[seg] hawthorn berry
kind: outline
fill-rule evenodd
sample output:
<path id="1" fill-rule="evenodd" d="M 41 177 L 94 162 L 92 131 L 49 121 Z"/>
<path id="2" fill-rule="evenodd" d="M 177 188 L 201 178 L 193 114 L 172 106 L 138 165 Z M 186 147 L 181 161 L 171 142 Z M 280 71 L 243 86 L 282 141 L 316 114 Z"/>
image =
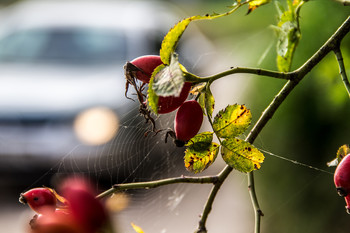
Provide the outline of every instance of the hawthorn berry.
<path id="1" fill-rule="evenodd" d="M 154 55 L 144 55 L 146 56 L 141 56 L 131 61 L 130 63 L 135 66 L 138 70 L 136 73 L 136 78 L 145 83 L 149 83 L 150 79 L 155 68 L 160 65 L 163 64 L 161 60 L 160 56 Z"/>
<path id="2" fill-rule="evenodd" d="M 32 209 L 39 214 L 43 212 L 43 210 L 48 211 L 48 210 L 55 211 L 57 203 L 57 199 L 55 194 L 51 189 L 47 188 L 35 188 L 21 194 L 20 195 L 19 201 L 24 204 L 28 204 L 30 207 Z"/>
<path id="3" fill-rule="evenodd" d="M 198 102 L 194 100 L 190 100 L 183 103 L 177 111 L 175 118 L 174 125 L 175 130 L 176 140 L 180 141 L 185 142 L 189 140 L 197 134 L 202 124 L 203 118 L 203 112 L 201 107 Z"/>
<path id="4" fill-rule="evenodd" d="M 159 97 L 158 102 L 158 114 L 165 114 L 173 111 L 180 107 L 186 100 L 189 94 L 191 87 L 191 83 L 189 82 L 185 82 L 182 89 L 180 94 L 178 97 L 170 96 L 165 97 L 161 96 Z"/>
<path id="5" fill-rule="evenodd" d="M 350 154 L 347 154 L 341 161 L 338 165 L 335 171 L 334 176 L 334 181 L 337 191 L 339 195 L 345 198 L 347 212 L 350 213 L 350 163 Z"/>

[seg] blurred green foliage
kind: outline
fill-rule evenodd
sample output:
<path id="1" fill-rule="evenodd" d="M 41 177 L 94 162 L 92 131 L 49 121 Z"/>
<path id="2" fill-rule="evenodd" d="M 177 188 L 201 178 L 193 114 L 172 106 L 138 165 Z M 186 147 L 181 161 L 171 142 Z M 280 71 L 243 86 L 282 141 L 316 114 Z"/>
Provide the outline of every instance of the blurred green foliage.
<path id="1" fill-rule="evenodd" d="M 22 0 L 0 0 L 0 6 L 4 6 L 9 5 L 20 1 Z"/>

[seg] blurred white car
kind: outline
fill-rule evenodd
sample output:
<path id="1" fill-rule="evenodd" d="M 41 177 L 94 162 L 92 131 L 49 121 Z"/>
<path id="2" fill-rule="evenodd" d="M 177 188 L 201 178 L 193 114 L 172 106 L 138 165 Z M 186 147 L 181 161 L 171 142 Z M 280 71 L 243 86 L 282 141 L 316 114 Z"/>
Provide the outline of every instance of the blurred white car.
<path id="1" fill-rule="evenodd" d="M 111 150 L 106 150 L 106 145 L 113 146 L 111 140 L 115 135 L 118 126 L 137 113 L 138 106 L 124 97 L 125 87 L 125 80 L 123 68 L 125 62 L 141 55 L 159 53 L 160 43 L 166 33 L 182 16 L 163 2 L 135 1 L 116 1 L 60 0 L 56 1 L 40 0 L 36 1 L 24 1 L 1 10 L 0 17 L 0 169 L 30 169 L 37 166 L 48 167 L 71 153 L 75 156 L 85 155 L 101 148 L 111 154 Z M 182 57 L 189 60 L 199 50 L 205 51 L 211 44 L 197 31 L 184 43 Z M 100 156 L 102 152 L 93 152 Z"/>

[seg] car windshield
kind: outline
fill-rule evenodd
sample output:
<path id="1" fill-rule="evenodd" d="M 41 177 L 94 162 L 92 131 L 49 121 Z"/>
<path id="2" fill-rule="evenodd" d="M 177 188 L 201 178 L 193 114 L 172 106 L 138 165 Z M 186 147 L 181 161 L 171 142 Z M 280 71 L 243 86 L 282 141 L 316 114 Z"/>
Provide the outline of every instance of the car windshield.
<path id="1" fill-rule="evenodd" d="M 118 62 L 125 59 L 126 53 L 126 41 L 123 33 L 116 30 L 77 28 L 42 28 L 40 29 L 34 29 L 18 31 L 8 35 L 0 40 L 0 61 L 5 62 L 46 62 L 91 64 L 92 63 Z"/>

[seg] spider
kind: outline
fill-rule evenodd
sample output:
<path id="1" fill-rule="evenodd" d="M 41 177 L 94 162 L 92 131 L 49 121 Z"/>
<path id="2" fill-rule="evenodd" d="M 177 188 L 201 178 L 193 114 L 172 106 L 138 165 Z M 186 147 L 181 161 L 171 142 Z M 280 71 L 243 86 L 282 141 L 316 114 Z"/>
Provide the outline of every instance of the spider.
<path id="1" fill-rule="evenodd" d="M 145 84 L 144 83 L 139 87 L 138 88 L 135 78 L 136 80 L 136 72 L 140 71 L 140 72 L 144 73 L 144 71 L 136 66 L 129 62 L 127 62 L 124 66 L 124 71 L 126 79 L 125 90 L 125 97 L 134 101 L 134 100 L 127 96 L 127 93 L 129 89 L 129 85 L 132 85 L 135 89 L 137 93 L 138 99 L 140 103 L 143 103 L 143 99 L 144 95 L 143 96 L 142 91 L 143 89 Z"/>
<path id="2" fill-rule="evenodd" d="M 154 119 L 151 115 L 151 111 L 147 108 L 147 106 L 144 101 L 145 96 L 146 97 L 143 93 L 144 90 L 146 85 L 147 84 L 143 83 L 140 85 L 137 84 L 136 77 L 136 72 L 141 71 L 139 72 L 145 73 L 144 71 L 136 66 L 129 62 L 127 62 L 124 66 L 124 71 L 126 79 L 125 90 L 125 97 L 130 100 L 134 101 L 133 99 L 127 96 L 128 91 L 129 89 L 129 85 L 133 86 L 136 92 L 137 97 L 140 105 L 139 107 L 139 111 L 141 115 L 145 118 L 146 122 L 146 123 L 151 122 L 152 127 L 151 131 L 156 133 L 160 132 L 156 130 L 155 120 Z M 148 132 L 146 132 L 145 136 L 147 136 Z"/>

